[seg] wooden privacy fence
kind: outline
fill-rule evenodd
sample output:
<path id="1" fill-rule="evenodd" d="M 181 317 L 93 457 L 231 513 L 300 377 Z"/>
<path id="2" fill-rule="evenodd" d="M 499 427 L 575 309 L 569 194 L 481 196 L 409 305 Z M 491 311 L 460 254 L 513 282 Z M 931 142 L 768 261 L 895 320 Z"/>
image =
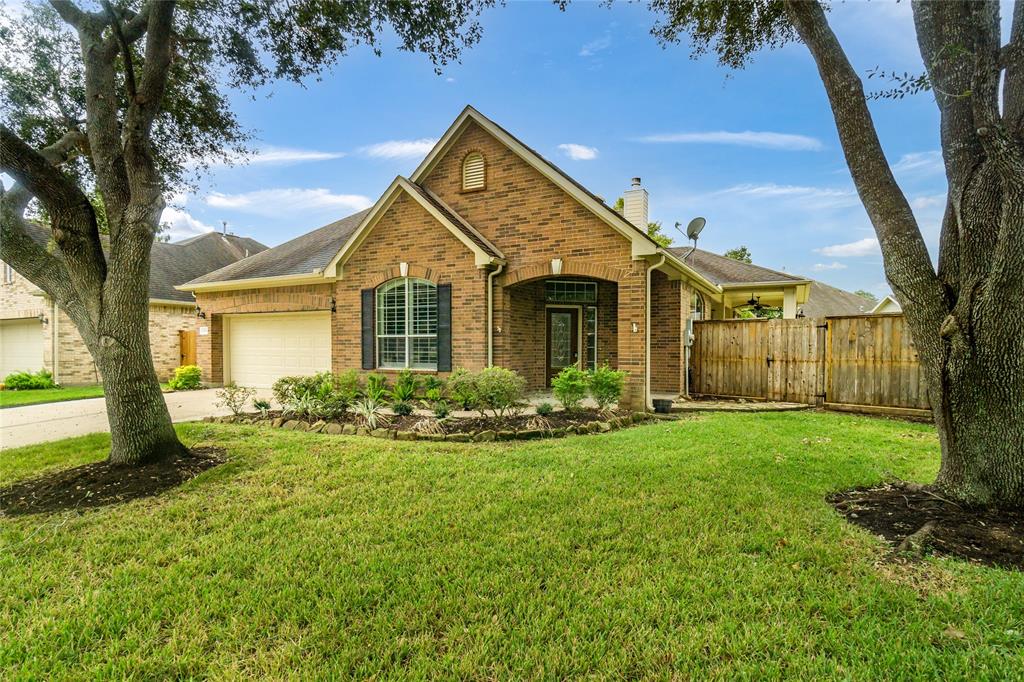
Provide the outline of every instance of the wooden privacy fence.
<path id="1" fill-rule="evenodd" d="M 863 315 L 842 317 L 758 320 L 699 321 L 694 323 L 694 341 L 691 350 L 691 393 L 702 396 L 797 402 L 840 409 L 857 409 L 924 416 L 929 405 L 916 350 L 902 315 Z"/>

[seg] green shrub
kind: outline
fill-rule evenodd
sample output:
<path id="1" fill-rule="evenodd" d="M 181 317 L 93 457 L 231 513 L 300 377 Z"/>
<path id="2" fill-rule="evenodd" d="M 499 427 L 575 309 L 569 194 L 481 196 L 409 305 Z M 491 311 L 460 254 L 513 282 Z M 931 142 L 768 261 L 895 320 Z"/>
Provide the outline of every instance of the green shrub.
<path id="1" fill-rule="evenodd" d="M 340 374 L 334 375 L 335 391 L 350 404 L 356 400 L 359 396 L 362 388 L 360 375 L 357 370 L 348 370 Z"/>
<path id="2" fill-rule="evenodd" d="M 325 419 L 334 419 L 341 416 L 358 396 L 359 386 L 358 373 L 350 371 L 337 376 L 329 372 L 323 372 L 310 376 L 300 376 L 284 377 L 275 382 L 272 389 L 275 399 L 286 413 Z"/>
<path id="3" fill-rule="evenodd" d="M 425 391 L 429 391 L 435 389 L 437 389 L 443 392 L 445 385 L 445 381 L 439 377 L 432 375 L 426 375 L 423 380 L 422 384 Z"/>
<path id="4" fill-rule="evenodd" d="M 525 379 L 515 371 L 500 367 L 493 366 L 484 369 L 477 373 L 475 379 L 476 394 L 479 408 L 485 412 L 490 411 L 492 415 L 499 418 L 517 413 L 520 408 L 519 404 L 524 396 L 526 385 Z"/>
<path id="5" fill-rule="evenodd" d="M 418 378 L 409 370 L 402 370 L 396 380 L 393 388 L 390 392 L 394 403 L 409 402 L 415 399 L 419 384 Z"/>
<path id="6" fill-rule="evenodd" d="M 571 364 L 563 368 L 551 381 L 553 392 L 566 411 L 573 411 L 578 409 L 582 400 L 586 397 L 588 388 L 588 373 Z"/>
<path id="7" fill-rule="evenodd" d="M 53 381 L 51 372 L 45 370 L 41 370 L 35 373 L 25 372 L 15 372 L 6 376 L 4 380 L 4 386 L 5 390 L 39 390 L 56 388 L 57 384 Z"/>
<path id="8" fill-rule="evenodd" d="M 478 395 L 476 381 L 478 376 L 463 368 L 456 368 L 447 379 L 446 386 L 448 395 L 453 402 L 465 410 L 471 410 L 476 409 L 478 402 Z"/>
<path id="9" fill-rule="evenodd" d="M 591 372 L 589 383 L 589 391 L 591 396 L 595 401 L 600 409 L 604 410 L 614 403 L 618 403 L 623 391 L 626 372 L 612 369 L 606 362 L 604 365 Z"/>
<path id="10" fill-rule="evenodd" d="M 380 374 L 370 374 L 366 376 L 367 382 L 365 392 L 365 397 L 377 403 L 383 403 L 391 396 L 387 388 L 387 377 Z"/>
<path id="11" fill-rule="evenodd" d="M 369 397 L 356 401 L 352 406 L 352 410 L 367 428 L 372 429 L 388 425 L 389 421 L 387 416 L 382 412 L 384 405 Z"/>
<path id="12" fill-rule="evenodd" d="M 433 403 L 431 407 L 434 415 L 438 420 L 442 420 L 448 417 L 451 411 L 449 404 L 445 400 L 440 400 Z"/>
<path id="13" fill-rule="evenodd" d="M 202 388 L 201 377 L 202 372 L 200 367 L 196 365 L 185 365 L 175 369 L 173 374 L 168 383 L 170 389 L 177 391 L 196 390 Z"/>
<path id="14" fill-rule="evenodd" d="M 262 418 L 266 418 L 268 414 L 271 407 L 271 403 L 267 400 L 263 399 L 255 399 L 253 403 L 254 408 L 258 410 Z"/>
<path id="15" fill-rule="evenodd" d="M 391 408 L 398 416 L 406 416 L 411 415 L 414 409 L 412 403 L 402 400 L 397 400 L 392 404 Z"/>
<path id="16" fill-rule="evenodd" d="M 542 402 L 537 405 L 535 409 L 537 414 L 544 417 L 548 416 L 552 414 L 554 410 L 554 406 L 549 402 Z"/>
<path id="17" fill-rule="evenodd" d="M 239 386 L 231 381 L 216 393 L 218 400 L 216 405 L 226 407 L 236 416 L 243 413 L 245 405 L 255 394 L 255 389 Z"/>

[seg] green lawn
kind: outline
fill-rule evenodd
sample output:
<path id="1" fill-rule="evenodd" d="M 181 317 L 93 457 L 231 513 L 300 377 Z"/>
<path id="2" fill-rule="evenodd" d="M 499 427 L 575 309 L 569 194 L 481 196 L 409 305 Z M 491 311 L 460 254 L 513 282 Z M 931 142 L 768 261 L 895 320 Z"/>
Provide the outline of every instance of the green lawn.
<path id="1" fill-rule="evenodd" d="M 86 513 L 0 520 L 0 670 L 18 678 L 342 678 L 684 678 L 994 679 L 1020 677 L 1024 652 L 1024 574 L 936 559 L 909 566 L 887 564 L 881 542 L 841 520 L 821 498 L 830 491 L 896 477 L 927 480 L 936 472 L 938 443 L 929 426 L 853 416 L 809 413 L 721 414 L 586 437 L 504 444 L 409 443 L 264 430 L 246 426 L 191 424 L 180 427 L 187 443 L 212 442 L 227 447 L 232 461 L 161 497 Z M 101 459 L 108 439 L 93 436 L 0 454 L 0 485 L 50 468 Z"/>
<path id="2" fill-rule="evenodd" d="M 90 385 L 34 390 L 21 390 L 17 391 L 11 390 L 0 391 L 0 408 L 82 399 L 100 397 L 104 395 L 102 385 Z"/>

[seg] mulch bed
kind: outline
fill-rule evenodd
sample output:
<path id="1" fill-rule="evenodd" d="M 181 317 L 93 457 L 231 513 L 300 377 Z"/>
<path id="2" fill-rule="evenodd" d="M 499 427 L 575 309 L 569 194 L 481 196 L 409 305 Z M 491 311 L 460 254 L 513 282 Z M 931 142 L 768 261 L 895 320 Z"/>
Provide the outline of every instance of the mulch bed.
<path id="1" fill-rule="evenodd" d="M 36 478 L 18 482 L 0 490 L 0 516 L 15 516 L 95 508 L 153 496 L 175 487 L 226 461 L 224 449 L 214 447 L 199 447 L 191 450 L 189 454 L 172 456 L 160 461 L 136 467 L 110 464 L 104 461 L 56 471 Z"/>
<path id="2" fill-rule="evenodd" d="M 955 557 L 979 564 L 1024 570 L 1024 511 L 963 507 L 916 483 L 895 483 L 875 487 L 850 490 L 829 495 L 825 499 L 850 522 L 865 528 L 892 543 L 899 553 L 920 555 L 926 552 Z"/>

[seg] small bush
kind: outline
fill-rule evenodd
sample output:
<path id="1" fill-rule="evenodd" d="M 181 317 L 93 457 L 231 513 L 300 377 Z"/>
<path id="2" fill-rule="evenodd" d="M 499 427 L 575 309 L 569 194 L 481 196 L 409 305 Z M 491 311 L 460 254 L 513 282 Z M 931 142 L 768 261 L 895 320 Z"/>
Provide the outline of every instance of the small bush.
<path id="1" fill-rule="evenodd" d="M 175 369 L 174 374 L 170 379 L 168 384 L 171 389 L 177 391 L 196 390 L 202 388 L 201 377 L 201 367 L 194 365 L 185 365 Z"/>
<path id="2" fill-rule="evenodd" d="M 431 407 L 433 413 L 437 420 L 444 420 L 450 415 L 451 409 L 449 405 L 446 401 L 440 400 L 441 401 L 434 402 Z"/>
<path id="3" fill-rule="evenodd" d="M 4 380 L 4 390 L 39 390 L 56 388 L 57 384 L 53 381 L 51 372 L 45 370 L 41 370 L 35 373 L 25 372 L 15 372 L 6 376 Z"/>
<path id="4" fill-rule="evenodd" d="M 422 384 L 425 391 L 428 391 L 436 389 L 443 392 L 445 385 L 445 381 L 442 379 L 434 375 L 426 375 L 423 380 Z"/>
<path id="5" fill-rule="evenodd" d="M 288 403 L 294 400 L 296 386 L 301 377 L 290 376 L 288 377 L 283 377 L 274 382 L 271 390 L 275 401 L 285 410 Z"/>
<path id="6" fill-rule="evenodd" d="M 370 374 L 366 376 L 367 382 L 365 392 L 365 397 L 375 402 L 382 403 L 386 401 L 390 396 L 387 386 L 387 377 L 380 374 Z"/>
<path id="7" fill-rule="evenodd" d="M 490 411 L 492 415 L 498 418 L 516 414 L 520 408 L 519 403 L 524 397 L 526 382 L 524 378 L 514 371 L 505 368 L 492 366 L 480 371 L 475 378 L 476 394 L 479 407 L 482 411 Z"/>
<path id="8" fill-rule="evenodd" d="M 588 386 L 588 373 L 575 366 L 571 365 L 563 368 L 559 374 L 552 379 L 551 383 L 554 394 L 566 411 L 573 411 L 579 409 L 580 404 L 587 394 Z"/>
<path id="9" fill-rule="evenodd" d="M 271 403 L 267 400 L 263 399 L 257 399 L 253 401 L 253 405 L 256 410 L 258 410 L 262 418 L 266 418 L 268 414 L 271 407 Z"/>
<path id="10" fill-rule="evenodd" d="M 383 404 L 367 397 L 357 401 L 352 406 L 352 410 L 367 428 L 374 429 L 389 423 L 387 416 L 382 412 L 383 408 Z"/>
<path id="11" fill-rule="evenodd" d="M 419 384 L 418 378 L 407 368 L 400 373 L 391 392 L 392 399 L 396 403 L 409 402 L 415 399 Z"/>
<path id="12" fill-rule="evenodd" d="M 236 416 L 243 413 L 246 404 L 255 394 L 255 389 L 239 386 L 231 381 L 216 393 L 218 400 L 216 405 L 226 407 Z"/>
<path id="13" fill-rule="evenodd" d="M 595 401 L 600 409 L 604 410 L 614 403 L 618 403 L 623 391 L 626 372 L 612 369 L 606 363 L 592 372 L 589 381 L 589 391 L 591 396 Z"/>
<path id="14" fill-rule="evenodd" d="M 359 397 L 361 390 L 361 380 L 358 370 L 349 370 L 340 374 L 334 375 L 335 392 L 350 404 L 355 401 Z"/>
<path id="15" fill-rule="evenodd" d="M 476 382 L 477 376 L 464 368 L 456 368 L 449 377 L 446 383 L 447 393 L 451 400 L 465 410 L 472 410 L 477 408 L 478 396 Z"/>
<path id="16" fill-rule="evenodd" d="M 407 416 L 413 413 L 414 407 L 409 401 L 399 400 L 392 404 L 391 408 L 398 416 Z"/>
<path id="17" fill-rule="evenodd" d="M 554 406 L 549 402 L 542 402 L 537 405 L 535 409 L 537 414 L 543 417 L 546 417 L 552 414 L 554 410 Z"/>

